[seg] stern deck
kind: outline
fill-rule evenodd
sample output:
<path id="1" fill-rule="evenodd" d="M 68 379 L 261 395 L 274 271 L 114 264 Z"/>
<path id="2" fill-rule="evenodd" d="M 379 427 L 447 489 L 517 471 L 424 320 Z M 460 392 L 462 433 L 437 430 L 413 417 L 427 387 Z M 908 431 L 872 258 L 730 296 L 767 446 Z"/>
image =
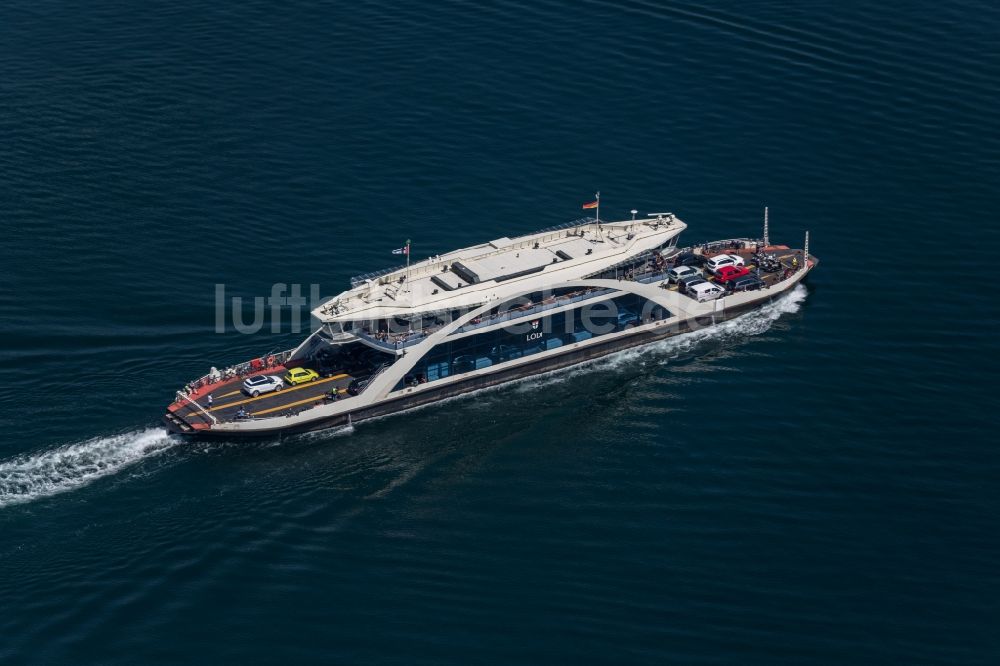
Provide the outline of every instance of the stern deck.
<path id="1" fill-rule="evenodd" d="M 329 400 L 333 390 L 342 396 L 354 377 L 346 373 L 336 373 L 307 383 L 294 386 L 287 385 L 280 390 L 253 397 L 244 393 L 242 385 L 248 375 L 234 378 L 201 388 L 183 400 L 179 398 L 168 407 L 166 419 L 175 428 L 186 433 L 210 428 L 214 424 L 207 412 L 220 422 L 246 420 L 258 418 L 293 415 Z M 254 375 L 283 376 L 286 370 L 282 365 Z M 242 419 L 239 414 L 242 408 L 248 416 Z M 214 400 L 210 408 L 207 401 L 210 394 Z M 196 402 L 201 409 L 193 405 L 191 401 Z"/>

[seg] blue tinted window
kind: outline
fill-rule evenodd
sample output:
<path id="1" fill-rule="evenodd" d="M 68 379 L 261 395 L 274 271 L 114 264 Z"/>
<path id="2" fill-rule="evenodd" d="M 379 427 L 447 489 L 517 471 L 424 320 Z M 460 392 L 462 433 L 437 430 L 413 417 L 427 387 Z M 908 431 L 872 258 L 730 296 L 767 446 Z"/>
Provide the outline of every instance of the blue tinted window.
<path id="1" fill-rule="evenodd" d="M 649 300 L 632 293 L 613 298 L 589 302 L 577 309 L 536 317 L 526 316 L 500 328 L 453 338 L 434 347 L 416 365 L 408 377 L 410 383 L 432 382 L 440 379 L 490 367 L 572 344 L 671 316 L 665 309 Z"/>

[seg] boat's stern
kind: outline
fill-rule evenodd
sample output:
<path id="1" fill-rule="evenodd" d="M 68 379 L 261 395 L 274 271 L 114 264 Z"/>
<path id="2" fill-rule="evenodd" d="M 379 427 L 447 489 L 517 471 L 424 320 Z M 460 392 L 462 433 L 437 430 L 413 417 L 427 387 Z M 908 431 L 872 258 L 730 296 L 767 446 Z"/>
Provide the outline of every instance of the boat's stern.
<path id="1" fill-rule="evenodd" d="M 191 425 L 168 410 L 165 414 L 162 420 L 168 431 L 175 434 L 186 435 L 194 434 L 195 431 Z"/>

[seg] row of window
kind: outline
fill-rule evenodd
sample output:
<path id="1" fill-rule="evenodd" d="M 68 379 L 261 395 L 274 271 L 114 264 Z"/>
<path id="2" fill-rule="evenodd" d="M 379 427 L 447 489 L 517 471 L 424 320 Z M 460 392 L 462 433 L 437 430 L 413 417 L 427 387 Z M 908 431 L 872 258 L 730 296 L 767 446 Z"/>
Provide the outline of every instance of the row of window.
<path id="1" fill-rule="evenodd" d="M 535 292 L 523 295 L 493 308 L 487 313 L 477 316 L 456 330 L 453 335 L 462 334 L 474 329 L 525 317 L 538 318 L 543 311 L 570 304 L 575 301 L 598 297 L 616 292 L 616 290 L 594 287 L 570 287 Z"/>
<path id="2" fill-rule="evenodd" d="M 643 297 L 633 294 L 627 294 L 603 300 L 579 308 L 533 319 L 527 318 L 500 328 L 438 344 L 421 359 L 397 388 L 436 380 L 484 368 L 618 331 L 654 320 L 660 320 L 672 316 L 663 307 Z"/>

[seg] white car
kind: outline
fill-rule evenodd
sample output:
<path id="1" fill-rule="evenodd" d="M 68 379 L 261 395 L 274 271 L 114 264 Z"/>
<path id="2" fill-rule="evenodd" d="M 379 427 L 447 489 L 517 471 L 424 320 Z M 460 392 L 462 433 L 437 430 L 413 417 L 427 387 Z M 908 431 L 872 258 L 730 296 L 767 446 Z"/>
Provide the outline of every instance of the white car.
<path id="1" fill-rule="evenodd" d="M 697 276 L 701 273 L 698 269 L 690 266 L 678 266 L 670 269 L 667 273 L 667 280 L 668 284 L 673 284 L 684 278 Z"/>
<path id="2" fill-rule="evenodd" d="M 248 394 L 255 397 L 261 394 L 279 390 L 283 388 L 284 384 L 281 378 L 276 376 L 257 375 L 247 378 L 243 383 L 243 390 Z"/>
<path id="3" fill-rule="evenodd" d="M 703 282 L 689 286 L 688 294 L 693 298 L 699 302 L 703 302 L 716 299 L 724 295 L 725 291 L 722 287 L 709 282 Z"/>
<path id="4" fill-rule="evenodd" d="M 715 275 L 719 269 L 725 266 L 744 266 L 744 259 L 738 255 L 728 254 L 721 254 L 707 260 L 705 264 L 705 269 L 712 274 Z"/>

